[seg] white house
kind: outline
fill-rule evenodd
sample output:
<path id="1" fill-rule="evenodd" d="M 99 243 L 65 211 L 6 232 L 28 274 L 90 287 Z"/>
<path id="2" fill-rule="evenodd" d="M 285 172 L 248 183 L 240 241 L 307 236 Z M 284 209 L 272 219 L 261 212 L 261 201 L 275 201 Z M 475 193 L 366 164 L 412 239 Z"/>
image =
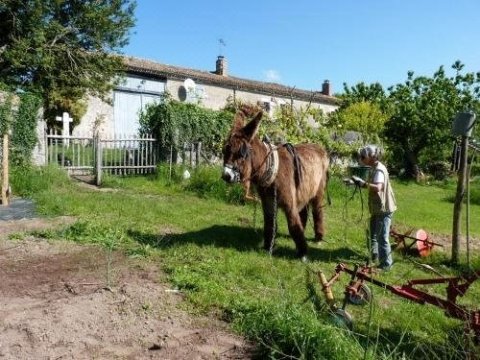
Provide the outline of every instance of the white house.
<path id="1" fill-rule="evenodd" d="M 147 105 L 159 99 L 163 92 L 168 91 L 176 100 L 198 102 L 207 108 L 216 110 L 224 107 L 229 99 L 233 100 L 238 99 L 244 102 L 260 104 L 268 112 L 272 115 L 276 106 L 287 104 L 297 107 L 309 105 L 321 109 L 326 114 L 338 108 L 338 99 L 332 96 L 330 84 L 326 79 L 320 91 L 307 91 L 274 83 L 255 81 L 236 77 L 228 75 L 228 68 L 226 58 L 218 55 L 215 71 L 203 71 L 162 64 L 147 60 L 131 57 L 125 57 L 126 73 L 123 81 L 112 93 L 111 104 L 104 102 L 97 98 L 88 98 L 88 109 L 78 126 L 74 130 L 74 135 L 79 134 L 91 133 L 95 127 L 105 134 L 136 134 L 138 130 L 138 122 L 139 112 Z"/>

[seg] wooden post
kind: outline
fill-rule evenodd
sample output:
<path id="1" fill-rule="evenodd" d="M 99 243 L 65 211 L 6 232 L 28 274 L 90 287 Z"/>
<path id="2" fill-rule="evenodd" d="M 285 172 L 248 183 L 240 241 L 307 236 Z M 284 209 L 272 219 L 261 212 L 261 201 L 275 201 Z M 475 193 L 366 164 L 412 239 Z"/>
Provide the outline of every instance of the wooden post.
<path id="1" fill-rule="evenodd" d="M 1 191 L 2 203 L 3 206 L 9 206 L 9 198 L 10 194 L 9 187 L 9 137 L 8 133 L 3 135 L 3 149 L 2 166 L 2 170 L 3 178 Z"/>
<path id="2" fill-rule="evenodd" d="M 458 173 L 458 178 L 456 194 L 454 205 L 453 216 L 452 246 L 452 254 L 451 259 L 452 263 L 457 264 L 459 259 L 460 243 L 460 235 L 461 215 L 462 203 L 465 196 L 465 189 L 467 170 L 467 162 L 468 136 L 462 136 L 461 146 L 460 153 L 460 165 Z"/>

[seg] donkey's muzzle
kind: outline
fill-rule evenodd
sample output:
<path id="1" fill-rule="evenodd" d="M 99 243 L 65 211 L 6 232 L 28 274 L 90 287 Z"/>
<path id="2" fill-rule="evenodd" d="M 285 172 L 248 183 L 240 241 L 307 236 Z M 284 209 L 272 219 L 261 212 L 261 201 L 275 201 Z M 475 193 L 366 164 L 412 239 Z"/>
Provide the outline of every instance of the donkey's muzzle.
<path id="1" fill-rule="evenodd" d="M 240 174 L 236 169 L 231 166 L 227 165 L 225 165 L 223 170 L 222 177 L 223 180 L 229 183 L 233 183 L 241 181 L 240 180 Z"/>

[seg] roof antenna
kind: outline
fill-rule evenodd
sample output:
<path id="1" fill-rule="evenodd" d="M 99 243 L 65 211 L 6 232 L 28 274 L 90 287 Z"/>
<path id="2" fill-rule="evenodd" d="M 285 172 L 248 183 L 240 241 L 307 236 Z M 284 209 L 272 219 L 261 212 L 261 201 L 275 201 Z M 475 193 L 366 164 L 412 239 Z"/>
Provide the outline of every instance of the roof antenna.
<path id="1" fill-rule="evenodd" d="M 219 46 L 219 56 L 223 56 L 223 51 L 226 46 L 226 43 L 223 38 L 219 38 L 218 40 Z"/>

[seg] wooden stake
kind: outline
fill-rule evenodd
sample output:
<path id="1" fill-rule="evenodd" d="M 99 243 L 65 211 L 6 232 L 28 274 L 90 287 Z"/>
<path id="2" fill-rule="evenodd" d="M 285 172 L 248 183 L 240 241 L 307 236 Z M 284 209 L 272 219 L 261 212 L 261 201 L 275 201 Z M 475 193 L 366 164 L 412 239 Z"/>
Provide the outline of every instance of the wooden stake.
<path id="1" fill-rule="evenodd" d="M 2 190 L 2 206 L 9 206 L 9 195 L 10 197 L 9 190 L 9 158 L 8 154 L 9 148 L 9 135 L 4 133 L 3 138 L 3 152 L 2 169 L 3 173 Z"/>

